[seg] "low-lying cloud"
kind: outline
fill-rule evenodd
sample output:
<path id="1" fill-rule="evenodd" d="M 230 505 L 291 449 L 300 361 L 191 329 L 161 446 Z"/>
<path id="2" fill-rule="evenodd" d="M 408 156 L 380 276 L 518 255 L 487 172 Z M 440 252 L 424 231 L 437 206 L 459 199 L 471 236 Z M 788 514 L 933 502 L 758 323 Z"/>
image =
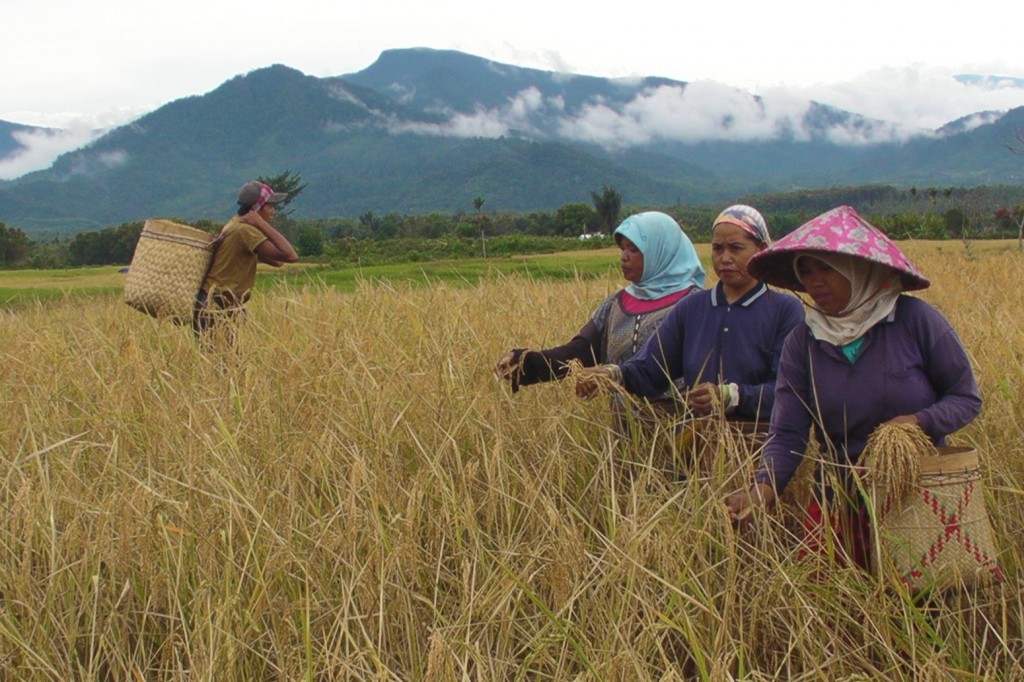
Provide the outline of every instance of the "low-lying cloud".
<path id="1" fill-rule="evenodd" d="M 534 87 L 520 92 L 501 107 L 479 108 L 468 114 L 448 112 L 444 124 L 401 124 L 396 130 L 448 136 L 494 138 L 514 134 L 535 137 L 555 137 L 593 143 L 612 149 L 669 141 L 689 144 L 707 141 L 765 142 L 782 137 L 800 141 L 818 137 L 838 145 L 856 146 L 905 141 L 915 136 L 930 135 L 948 123 L 967 117 L 958 128 L 964 131 L 990 122 L 999 116 L 985 112 L 1001 112 L 1024 105 L 1024 88 L 1020 79 L 996 78 L 957 79 L 951 71 L 922 65 L 879 69 L 847 82 L 804 87 L 782 86 L 765 88 L 756 95 L 712 81 L 696 81 L 684 86 L 667 85 L 643 90 L 626 104 L 594 100 L 575 112 L 567 112 L 561 98 L 545 98 Z M 854 114 L 848 117 L 812 115 L 812 101 Z"/>
<path id="2" fill-rule="evenodd" d="M 80 127 L 63 130 L 51 130 L 41 129 L 12 132 L 13 139 L 22 147 L 0 160 L 0 179 L 12 179 L 33 171 L 40 170 L 49 167 L 60 154 L 76 149 L 92 141 L 97 136 L 97 131 Z"/>
<path id="3" fill-rule="evenodd" d="M 88 153 L 76 154 L 71 165 L 71 174 L 89 176 L 104 172 L 108 170 L 123 166 L 128 162 L 129 156 L 124 150 L 111 150 L 98 153 Z"/>
<path id="4" fill-rule="evenodd" d="M 394 122 L 389 128 L 396 133 L 410 132 L 419 134 L 468 138 L 480 137 L 487 138 L 497 138 L 513 134 L 537 137 L 544 137 L 544 122 L 564 111 L 564 101 L 559 97 L 546 99 L 538 89 L 531 87 L 520 92 L 503 106 L 491 109 L 478 106 L 472 113 L 442 112 L 449 117 L 444 123 Z"/>
<path id="5" fill-rule="evenodd" d="M 703 141 L 726 140 L 742 142 L 769 140 L 788 133 L 799 139 L 809 139 L 809 133 L 803 129 L 802 119 L 809 106 L 808 102 L 784 98 L 761 100 L 734 88 L 711 82 L 695 82 L 684 87 L 662 86 L 644 91 L 623 107 L 615 108 L 605 103 L 586 105 L 578 115 L 562 119 L 559 126 L 559 134 L 570 139 L 597 143 L 607 147 L 618 148 L 664 141 L 695 143 Z"/>
<path id="6" fill-rule="evenodd" d="M 669 141 L 690 144 L 706 141 L 766 142 L 781 137 L 801 141 L 823 137 L 837 144 L 858 145 L 901 140 L 918 131 L 885 122 L 865 120 L 857 117 L 825 123 L 812 121 L 806 116 L 813 106 L 809 100 L 783 91 L 761 98 L 732 87 L 713 82 L 695 82 L 684 86 L 664 85 L 643 90 L 625 104 L 596 100 L 572 112 L 568 112 L 561 97 L 545 97 L 535 88 L 524 89 L 498 108 L 477 107 L 472 113 L 449 113 L 444 123 L 398 123 L 391 128 L 395 131 L 446 136 L 495 138 L 514 134 L 536 138 L 557 138 L 597 144 L 612 149 Z"/>
<path id="7" fill-rule="evenodd" d="M 122 108 L 94 116 L 62 114 L 49 117 L 38 115 L 30 117 L 38 120 L 38 129 L 13 132 L 12 137 L 21 147 L 0 160 L 0 179 L 12 179 L 33 171 L 49 168 L 60 155 L 83 147 L 110 129 L 135 119 L 147 112 L 149 108 Z M 22 117 L 16 113 L 9 119 L 17 120 Z"/>
<path id="8" fill-rule="evenodd" d="M 1024 105 L 1024 90 L 1019 79 L 984 78 L 969 82 L 959 81 L 951 70 L 919 64 L 900 68 L 883 68 L 868 72 L 855 79 L 843 82 L 796 88 L 787 86 L 771 88 L 761 93 L 768 99 L 782 92 L 824 103 L 871 118 L 894 122 L 908 129 L 935 130 L 952 121 L 983 111 L 1004 111 Z"/>

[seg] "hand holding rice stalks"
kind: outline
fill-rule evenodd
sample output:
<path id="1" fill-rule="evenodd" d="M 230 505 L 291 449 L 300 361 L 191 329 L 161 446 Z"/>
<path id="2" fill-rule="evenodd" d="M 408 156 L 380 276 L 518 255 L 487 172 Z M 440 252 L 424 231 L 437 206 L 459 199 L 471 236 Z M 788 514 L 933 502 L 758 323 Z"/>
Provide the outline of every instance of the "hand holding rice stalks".
<path id="1" fill-rule="evenodd" d="M 888 422 L 877 427 L 868 438 L 861 461 L 866 469 L 866 479 L 886 494 L 895 506 L 918 486 L 920 475 L 920 464 L 922 457 L 936 455 L 937 451 L 929 438 L 917 424 Z"/>
<path id="2" fill-rule="evenodd" d="M 601 365 L 597 367 L 586 367 L 576 358 L 567 363 L 567 378 L 572 381 L 577 396 L 588 399 L 599 393 L 625 392 L 621 384 L 622 375 L 618 366 L 613 364 Z"/>

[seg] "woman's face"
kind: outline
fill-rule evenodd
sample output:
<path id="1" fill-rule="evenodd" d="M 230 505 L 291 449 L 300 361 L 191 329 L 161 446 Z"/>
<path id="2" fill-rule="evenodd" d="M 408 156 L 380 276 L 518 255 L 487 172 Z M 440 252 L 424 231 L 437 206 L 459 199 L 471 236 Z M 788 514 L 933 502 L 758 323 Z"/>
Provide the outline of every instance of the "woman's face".
<path id="1" fill-rule="evenodd" d="M 759 244 L 743 229 L 733 224 L 723 223 L 713 229 L 711 245 L 712 251 L 712 263 L 714 271 L 727 289 L 744 292 L 753 287 L 757 281 L 747 273 L 747 263 L 754 254 L 765 248 L 765 244 Z"/>
<path id="2" fill-rule="evenodd" d="M 620 256 L 620 263 L 623 275 L 626 280 L 632 283 L 637 283 L 641 281 L 643 277 L 644 267 L 644 257 L 642 253 L 632 241 L 625 237 L 620 237 L 618 243 L 621 251 Z"/>
<path id="3" fill-rule="evenodd" d="M 802 284 L 814 301 L 817 308 L 827 314 L 838 314 L 846 308 L 850 301 L 852 293 L 851 283 L 846 277 L 823 261 L 812 257 L 804 256 L 797 261 L 797 274 Z"/>

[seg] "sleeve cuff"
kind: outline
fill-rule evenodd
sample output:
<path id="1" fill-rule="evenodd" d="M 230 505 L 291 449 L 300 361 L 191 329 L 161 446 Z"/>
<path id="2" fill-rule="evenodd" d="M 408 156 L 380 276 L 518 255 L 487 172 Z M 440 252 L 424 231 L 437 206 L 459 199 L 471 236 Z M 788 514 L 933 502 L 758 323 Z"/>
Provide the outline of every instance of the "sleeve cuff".
<path id="1" fill-rule="evenodd" d="M 619 365 L 613 364 L 606 364 L 601 366 L 608 374 L 611 379 L 617 384 L 622 385 L 623 383 L 623 374 Z"/>
<path id="2" fill-rule="evenodd" d="M 727 383 L 720 386 L 722 399 L 723 409 L 726 414 L 731 414 L 739 406 L 740 400 L 740 393 L 739 386 L 735 383 Z"/>

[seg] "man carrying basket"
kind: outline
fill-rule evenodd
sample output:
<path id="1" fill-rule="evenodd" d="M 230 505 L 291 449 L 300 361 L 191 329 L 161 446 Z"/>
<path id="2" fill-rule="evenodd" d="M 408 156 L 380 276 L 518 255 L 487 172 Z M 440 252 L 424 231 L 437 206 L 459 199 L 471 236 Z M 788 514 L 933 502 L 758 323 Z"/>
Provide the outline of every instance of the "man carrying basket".
<path id="1" fill-rule="evenodd" d="M 267 184 L 254 180 L 244 184 L 239 190 L 237 202 L 239 206 L 237 213 L 222 229 L 217 239 L 217 248 L 211 265 L 198 294 L 193 319 L 193 328 L 197 336 L 209 330 L 219 319 L 232 318 L 241 313 L 254 285 L 257 261 L 276 267 L 298 261 L 298 255 L 286 238 L 271 225 L 279 203 L 287 199 L 287 194 L 276 192 Z"/>

